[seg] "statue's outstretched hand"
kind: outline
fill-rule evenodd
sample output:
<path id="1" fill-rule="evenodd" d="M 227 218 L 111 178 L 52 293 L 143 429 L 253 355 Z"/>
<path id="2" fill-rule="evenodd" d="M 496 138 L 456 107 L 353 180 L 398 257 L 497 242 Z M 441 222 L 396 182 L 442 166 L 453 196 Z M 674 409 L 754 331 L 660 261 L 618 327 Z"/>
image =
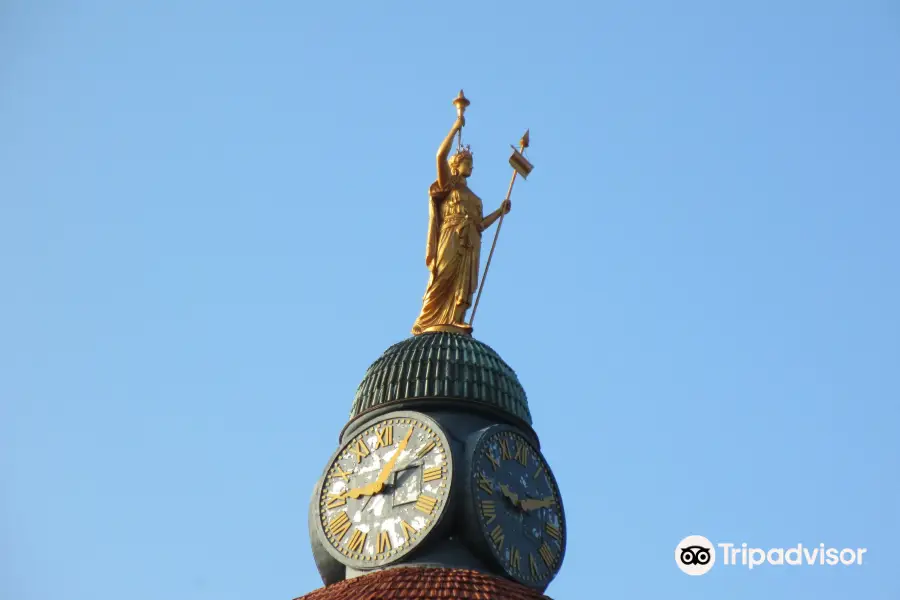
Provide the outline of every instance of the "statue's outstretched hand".
<path id="1" fill-rule="evenodd" d="M 508 214 L 511 210 L 511 202 L 508 198 L 507 200 L 502 201 L 500 209 L 502 214 Z"/>

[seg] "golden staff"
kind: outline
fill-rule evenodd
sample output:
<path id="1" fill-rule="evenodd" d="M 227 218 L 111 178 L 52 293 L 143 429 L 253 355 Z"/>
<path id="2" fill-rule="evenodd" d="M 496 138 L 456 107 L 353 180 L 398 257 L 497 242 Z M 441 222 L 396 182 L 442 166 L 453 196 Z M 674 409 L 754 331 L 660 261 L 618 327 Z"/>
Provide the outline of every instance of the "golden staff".
<path id="1" fill-rule="evenodd" d="M 527 130 L 520 141 L 520 147 L 518 150 L 512 145 L 513 153 L 509 160 L 509 162 L 513 169 L 513 173 L 506 197 L 504 202 L 509 201 L 517 175 L 521 174 L 523 179 L 527 179 L 527 175 L 532 171 L 533 166 L 522 154 L 529 145 L 529 130 Z M 469 323 L 470 328 L 473 325 L 474 319 L 489 268 L 503 221 L 505 213 L 501 213 L 491 248 L 473 308 L 472 314 Z"/>
<path id="2" fill-rule="evenodd" d="M 452 101 L 457 110 L 458 117 L 463 119 L 466 108 L 470 105 L 470 101 L 465 97 L 462 89 L 461 89 L 457 98 Z M 462 147 L 461 141 L 462 127 L 458 131 L 458 137 L 457 152 L 461 151 Z"/>

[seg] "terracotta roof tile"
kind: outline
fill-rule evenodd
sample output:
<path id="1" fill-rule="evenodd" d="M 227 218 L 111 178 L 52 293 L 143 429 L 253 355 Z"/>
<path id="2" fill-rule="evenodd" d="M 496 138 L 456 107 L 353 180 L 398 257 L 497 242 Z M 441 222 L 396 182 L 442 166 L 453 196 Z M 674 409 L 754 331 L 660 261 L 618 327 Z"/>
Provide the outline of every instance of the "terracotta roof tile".
<path id="1" fill-rule="evenodd" d="M 494 577 L 473 570 L 405 567 L 378 571 L 368 575 L 347 580 L 314 591 L 295 600 L 441 600 L 445 599 L 464 600 L 551 600 L 535 590 L 502 578 Z"/>

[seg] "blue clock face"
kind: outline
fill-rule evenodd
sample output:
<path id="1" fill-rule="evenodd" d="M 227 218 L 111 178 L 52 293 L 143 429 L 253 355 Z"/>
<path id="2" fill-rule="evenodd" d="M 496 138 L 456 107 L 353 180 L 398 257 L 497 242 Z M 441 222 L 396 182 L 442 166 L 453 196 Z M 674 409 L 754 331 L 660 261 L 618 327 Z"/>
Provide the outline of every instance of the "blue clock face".
<path id="1" fill-rule="evenodd" d="M 563 507 L 557 484 L 548 465 L 540 453 L 524 436 L 509 428 L 502 428 L 486 433 L 475 446 L 470 486 L 474 512 L 483 537 L 497 562 L 508 576 L 530 586 L 544 588 L 559 570 L 564 555 L 566 535 Z"/>

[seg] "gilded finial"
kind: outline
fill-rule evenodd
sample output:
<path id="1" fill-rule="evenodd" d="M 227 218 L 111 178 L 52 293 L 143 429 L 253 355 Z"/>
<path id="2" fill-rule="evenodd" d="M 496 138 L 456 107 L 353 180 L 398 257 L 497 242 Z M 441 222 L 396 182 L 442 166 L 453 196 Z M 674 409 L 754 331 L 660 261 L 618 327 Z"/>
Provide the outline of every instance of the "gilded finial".
<path id="1" fill-rule="evenodd" d="M 513 153 L 509 161 L 510 164 L 516 172 L 524 178 L 528 176 L 533 169 L 533 165 L 524 157 L 524 150 L 529 146 L 530 140 L 530 130 L 526 130 L 520 141 L 520 147 L 517 149 L 512 145 Z"/>
<path id="2" fill-rule="evenodd" d="M 466 108 L 470 105 L 470 101 L 465 97 L 462 88 L 457 97 L 452 101 L 457 110 L 458 117 L 462 117 L 464 115 Z"/>

